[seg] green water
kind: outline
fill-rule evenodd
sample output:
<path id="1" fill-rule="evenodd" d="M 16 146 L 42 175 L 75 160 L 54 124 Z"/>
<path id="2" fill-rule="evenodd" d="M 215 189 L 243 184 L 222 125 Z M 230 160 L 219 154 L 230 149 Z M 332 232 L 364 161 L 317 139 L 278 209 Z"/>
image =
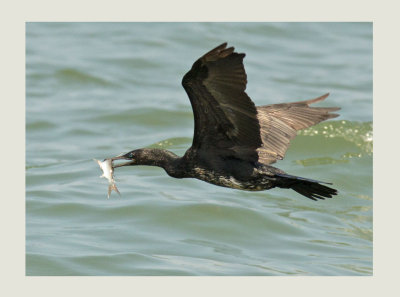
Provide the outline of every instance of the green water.
<path id="1" fill-rule="evenodd" d="M 372 275 L 372 165 L 373 143 L 372 118 L 372 24 L 366 23 L 27 23 L 26 28 L 26 275 Z M 160 168 L 140 166 L 116 169 L 117 184 L 122 195 L 114 194 L 107 200 L 107 181 L 98 177 L 101 173 L 93 158 L 101 159 L 137 148 L 151 146 L 165 148 L 182 155 L 191 144 L 193 129 L 193 118 L 190 103 L 180 83 L 183 76 L 199 56 L 225 40 L 246 54 L 245 63 L 249 83 L 246 91 L 257 105 L 285 102 L 314 98 L 327 92 L 331 94 L 321 106 L 341 106 L 340 117 L 301 132 L 291 145 L 284 160 L 275 165 L 291 174 L 332 182 L 340 194 L 333 199 L 314 202 L 290 190 L 278 189 L 262 192 L 246 192 L 214 186 L 194 179 L 172 179 Z"/>

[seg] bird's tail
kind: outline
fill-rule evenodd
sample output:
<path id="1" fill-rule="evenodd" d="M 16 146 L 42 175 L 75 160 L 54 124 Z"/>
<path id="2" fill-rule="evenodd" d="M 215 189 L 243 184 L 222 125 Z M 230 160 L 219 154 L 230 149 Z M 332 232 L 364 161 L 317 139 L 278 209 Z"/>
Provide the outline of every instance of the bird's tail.
<path id="1" fill-rule="evenodd" d="M 321 184 L 321 183 L 326 184 L 332 184 L 325 182 L 304 178 L 285 174 L 276 174 L 276 176 L 280 177 L 278 187 L 285 188 L 290 188 L 302 195 L 313 200 L 331 198 L 335 195 L 337 195 L 337 190 Z"/>

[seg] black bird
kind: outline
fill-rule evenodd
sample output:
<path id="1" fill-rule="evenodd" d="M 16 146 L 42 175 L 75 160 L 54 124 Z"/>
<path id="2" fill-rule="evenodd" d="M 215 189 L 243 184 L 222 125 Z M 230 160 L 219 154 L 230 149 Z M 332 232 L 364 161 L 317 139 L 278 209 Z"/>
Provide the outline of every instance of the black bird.
<path id="1" fill-rule="evenodd" d="M 182 84 L 190 100 L 194 115 L 194 133 L 192 145 L 182 157 L 163 149 L 146 148 L 134 150 L 111 159 L 112 161 L 124 159 L 130 161 L 114 165 L 113 168 L 136 165 L 148 165 L 161 167 L 173 178 L 196 178 L 220 186 L 243 190 L 256 191 L 267 190 L 275 187 L 289 188 L 313 200 L 329 198 L 337 194 L 336 190 L 321 184 L 331 184 L 315 180 L 289 175 L 283 171 L 269 165 L 283 158 L 291 140 L 296 136 L 297 131 L 339 115 L 331 112 L 341 108 L 310 107 L 309 105 L 324 100 L 329 94 L 310 100 L 289 103 L 275 104 L 256 107 L 245 91 L 247 79 L 243 63 L 244 53 L 235 53 L 233 47 L 227 48 L 226 42 L 207 53 L 196 61 L 189 72 L 184 75 Z"/>

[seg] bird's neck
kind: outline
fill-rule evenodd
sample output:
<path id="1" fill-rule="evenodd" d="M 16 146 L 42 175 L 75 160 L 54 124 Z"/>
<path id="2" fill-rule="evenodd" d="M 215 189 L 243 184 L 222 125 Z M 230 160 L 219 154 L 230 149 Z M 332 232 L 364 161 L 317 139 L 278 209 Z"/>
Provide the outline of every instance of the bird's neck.
<path id="1" fill-rule="evenodd" d="M 139 149 L 132 151 L 132 160 L 136 161 L 133 165 L 145 165 L 162 167 L 169 175 L 174 177 L 178 177 L 183 169 L 180 165 L 181 158 L 172 152 L 163 149 L 147 148 Z"/>

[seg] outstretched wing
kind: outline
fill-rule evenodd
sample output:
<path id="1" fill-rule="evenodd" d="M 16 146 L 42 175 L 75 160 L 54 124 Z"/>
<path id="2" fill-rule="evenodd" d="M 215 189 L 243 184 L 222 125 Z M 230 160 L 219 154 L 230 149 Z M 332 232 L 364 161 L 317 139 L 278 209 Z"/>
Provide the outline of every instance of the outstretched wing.
<path id="1" fill-rule="evenodd" d="M 310 100 L 296 102 L 283 104 L 276 104 L 257 107 L 258 117 L 261 129 L 262 146 L 257 149 L 259 159 L 258 161 L 265 164 L 270 164 L 283 159 L 290 142 L 296 136 L 297 131 L 314 125 L 327 119 L 339 116 L 330 112 L 339 110 L 340 108 L 334 107 L 330 108 L 316 107 L 311 107 L 308 105 L 324 100 L 329 94 Z"/>
<path id="2" fill-rule="evenodd" d="M 226 48 L 227 44 L 223 43 L 200 58 L 194 63 L 190 71 L 183 76 L 182 84 L 189 97 L 194 115 L 195 125 L 192 149 L 217 150 L 221 155 L 234 157 L 254 162 L 258 160 L 257 148 L 261 146 L 260 126 L 256 107 L 245 92 L 247 78 L 243 64 L 244 53 L 235 53 L 233 47 Z"/>

